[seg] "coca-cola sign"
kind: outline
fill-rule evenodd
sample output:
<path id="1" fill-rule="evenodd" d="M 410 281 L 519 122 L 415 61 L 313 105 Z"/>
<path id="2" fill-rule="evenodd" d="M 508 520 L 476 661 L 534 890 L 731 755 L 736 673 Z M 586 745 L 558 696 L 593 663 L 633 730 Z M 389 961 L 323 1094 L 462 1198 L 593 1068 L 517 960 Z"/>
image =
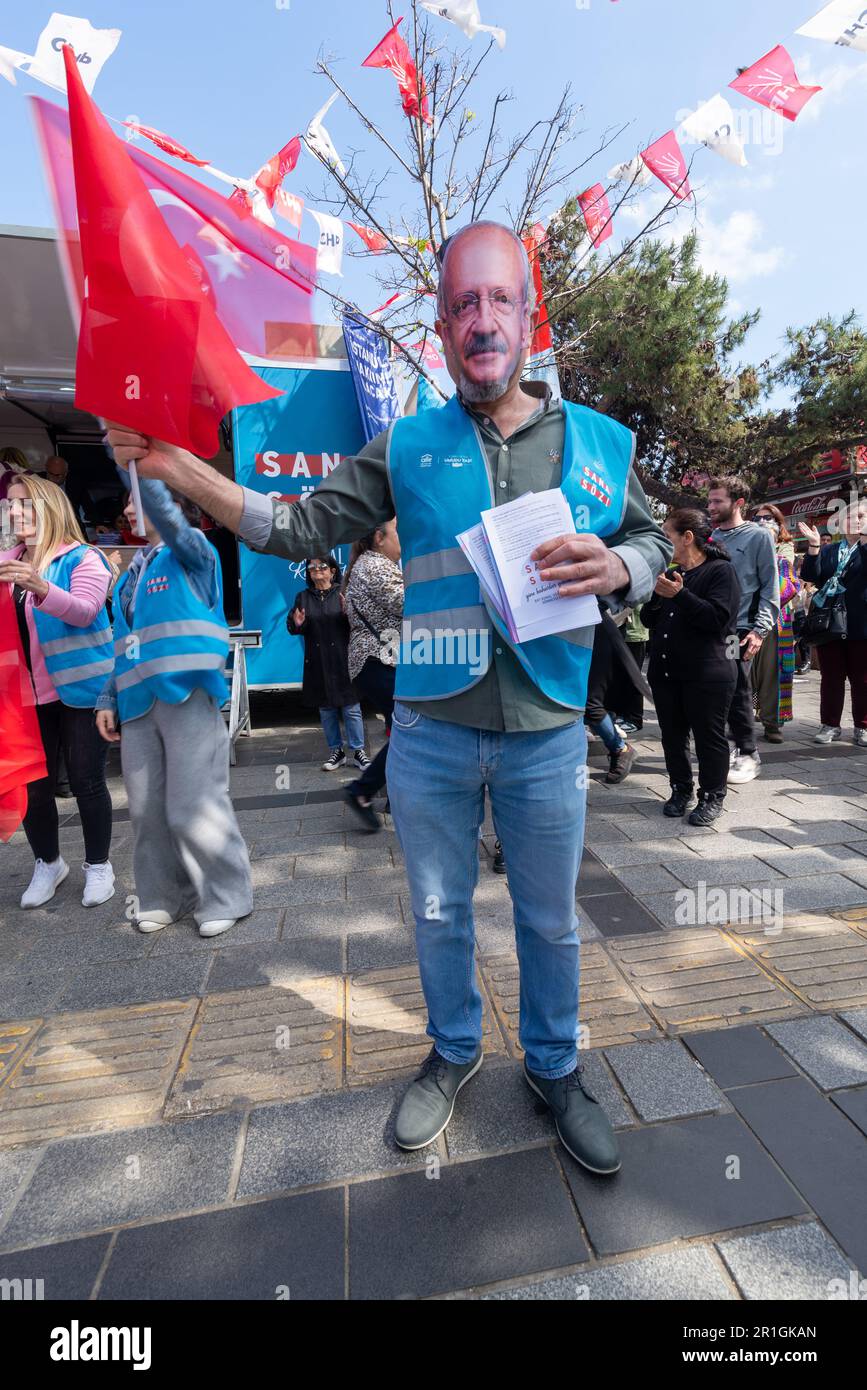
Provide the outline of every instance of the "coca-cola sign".
<path id="1" fill-rule="evenodd" d="M 816 517 L 827 513 L 839 499 L 839 494 L 835 492 L 818 494 L 812 496 L 790 499 L 780 504 L 780 509 L 784 514 L 795 519 L 808 516 Z"/>

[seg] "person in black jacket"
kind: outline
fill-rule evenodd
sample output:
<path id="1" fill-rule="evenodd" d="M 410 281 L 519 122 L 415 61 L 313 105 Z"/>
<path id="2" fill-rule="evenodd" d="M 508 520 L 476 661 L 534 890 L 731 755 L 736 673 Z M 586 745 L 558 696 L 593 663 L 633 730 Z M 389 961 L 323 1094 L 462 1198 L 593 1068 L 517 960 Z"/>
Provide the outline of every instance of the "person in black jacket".
<path id="1" fill-rule="evenodd" d="M 340 590 L 341 569 L 332 555 L 310 556 L 306 562 L 307 589 L 298 594 L 287 618 L 288 631 L 305 639 L 302 697 L 306 703 L 317 706 L 331 754 L 321 767 L 326 771 L 334 771 L 347 764 L 340 724 L 341 713 L 348 744 L 356 767 L 365 770 L 370 762 L 364 750 L 364 725 L 358 696 L 351 682 L 348 669 L 349 623 L 345 613 L 345 599 Z"/>
<path id="2" fill-rule="evenodd" d="M 641 618 L 651 632 L 648 678 L 660 727 L 672 794 L 662 810 L 669 817 L 683 816 L 693 802 L 694 785 L 689 750 L 689 737 L 692 732 L 699 769 L 699 801 L 689 818 L 690 825 L 710 825 L 723 810 L 729 767 L 729 747 L 726 737 L 726 720 L 737 680 L 739 583 L 726 550 L 710 541 L 712 526 L 702 511 L 686 508 L 673 511 L 662 527 L 674 547 L 675 567 L 658 578 L 653 597 L 642 609 Z"/>
<path id="3" fill-rule="evenodd" d="M 855 745 L 867 748 L 867 498 L 848 508 L 845 520 L 845 539 L 822 547 L 819 531 L 799 522 L 799 530 L 808 540 L 808 553 L 804 558 L 801 571 L 802 580 L 815 584 L 819 590 L 839 573 L 839 582 L 845 595 L 847 634 L 845 640 L 833 640 L 817 648 L 821 674 L 820 693 L 820 713 L 821 727 L 813 742 L 826 745 L 842 737 L 841 722 L 844 707 L 846 680 L 850 682 Z"/>

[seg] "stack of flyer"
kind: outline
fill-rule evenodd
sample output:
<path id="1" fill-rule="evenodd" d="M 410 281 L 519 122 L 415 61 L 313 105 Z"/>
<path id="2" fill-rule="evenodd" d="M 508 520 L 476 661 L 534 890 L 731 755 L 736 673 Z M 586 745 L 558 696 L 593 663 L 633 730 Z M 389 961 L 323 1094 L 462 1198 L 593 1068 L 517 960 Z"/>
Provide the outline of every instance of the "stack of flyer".
<path id="1" fill-rule="evenodd" d="M 596 624 L 601 620 L 596 596 L 561 597 L 559 582 L 541 580 L 539 570 L 547 566 L 533 561 L 530 556 L 539 545 L 559 536 L 576 534 L 574 520 L 566 498 L 560 488 L 528 493 L 512 502 L 481 512 L 481 523 L 457 536 L 457 540 L 478 578 L 485 598 L 501 619 L 515 644 Z"/>

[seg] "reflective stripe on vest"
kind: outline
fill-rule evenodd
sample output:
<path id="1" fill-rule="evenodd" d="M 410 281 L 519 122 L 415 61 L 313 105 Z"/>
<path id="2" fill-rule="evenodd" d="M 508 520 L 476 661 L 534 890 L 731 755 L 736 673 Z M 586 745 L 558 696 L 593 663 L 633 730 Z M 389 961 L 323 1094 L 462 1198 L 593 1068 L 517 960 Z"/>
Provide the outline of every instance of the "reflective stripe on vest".
<path id="1" fill-rule="evenodd" d="M 389 433 L 387 463 L 397 518 L 406 588 L 403 635 L 396 675 L 396 699 L 414 701 L 444 698 L 465 691 L 483 678 L 491 662 L 490 641 L 494 632 L 509 646 L 530 678 L 551 700 L 568 708 L 583 709 L 594 634 L 593 626 L 514 645 L 499 617 L 486 607 L 476 578 L 456 542 L 456 534 L 478 523 L 482 511 L 495 505 L 493 480 L 478 426 L 455 397 L 440 410 L 396 421 Z M 565 403 L 564 453 L 560 485 L 576 520 L 576 530 L 609 537 L 619 531 L 626 506 L 628 477 L 634 454 L 634 437 L 628 429 L 588 408 Z"/>
<path id="2" fill-rule="evenodd" d="M 93 708 L 114 666 L 112 654 L 112 633 L 105 604 L 88 627 L 77 627 L 47 613 L 34 605 L 31 610 L 47 671 L 62 703 L 75 708 Z M 99 550 L 82 544 L 54 559 L 46 569 L 45 576 L 48 581 L 66 592 L 70 592 L 73 573 L 89 550 L 98 555 L 110 574 L 108 563 Z"/>

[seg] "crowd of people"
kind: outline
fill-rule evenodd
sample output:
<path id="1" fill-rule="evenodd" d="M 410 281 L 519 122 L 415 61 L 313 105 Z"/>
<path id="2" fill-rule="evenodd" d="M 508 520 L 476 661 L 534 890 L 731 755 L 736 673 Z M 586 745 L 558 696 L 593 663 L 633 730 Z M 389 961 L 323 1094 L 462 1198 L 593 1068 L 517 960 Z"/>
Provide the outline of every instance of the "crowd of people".
<path id="1" fill-rule="evenodd" d="M 565 1148 L 594 1173 L 613 1173 L 621 1166 L 616 1137 L 577 1060 L 579 939 L 574 900 L 585 832 L 587 731 L 607 749 L 609 785 L 631 775 L 648 698 L 654 703 L 671 791 L 660 812 L 707 827 L 721 814 L 728 786 L 749 782 L 762 771 L 755 730 L 776 744 L 791 717 L 798 613 L 801 641 L 819 652 L 822 744 L 841 737 L 845 687 L 851 688 L 855 744 L 867 748 L 867 499 L 850 506 L 842 538 L 824 547 L 817 531 L 800 525 L 808 552 L 799 565 L 783 516 L 770 504 L 748 508 L 749 490 L 737 476 L 712 479 L 705 509 L 678 507 L 659 525 L 636 478 L 631 431 L 599 413 L 553 398 L 547 385 L 521 380 L 536 317 L 526 251 L 510 229 L 480 221 L 455 234 L 442 248 L 437 324 L 457 393 L 446 407 L 398 420 L 277 522 L 274 499 L 233 483 L 187 452 L 113 425 L 106 438 L 121 471 L 135 459 L 141 476 L 142 516 L 127 502 L 124 522 L 144 540 L 121 580 L 84 533 L 64 476 L 41 479 L 14 468 L 4 477 L 11 546 L 0 554 L 0 583 L 10 585 L 46 756 L 47 775 L 30 786 L 24 830 L 36 864 L 21 907 L 46 904 L 70 871 L 60 852 L 55 794 L 62 753 L 80 814 L 85 850 L 84 905 L 106 902 L 116 890 L 110 858 L 112 807 L 105 779 L 106 749 L 118 740 L 132 828 L 137 927 L 150 934 L 191 913 L 202 936 L 222 935 L 253 909 L 250 862 L 228 792 L 228 736 L 223 716 L 228 639 L 218 553 L 199 527 L 200 509 L 256 550 L 306 563 L 306 583 L 287 615 L 287 630 L 304 643 L 303 697 L 320 715 L 330 773 L 351 764 L 358 775 L 342 793 L 360 828 L 381 829 L 373 798 L 385 787 L 409 880 L 432 1052 L 400 1104 L 394 1138 L 405 1149 L 422 1148 L 446 1128 L 459 1092 L 481 1066 L 482 1001 L 475 981 L 472 904 L 486 792 L 497 832 L 497 867 L 507 870 L 521 973 L 520 1038 L 528 1087 L 550 1107 Z M 481 508 L 556 486 L 591 515 L 586 529 L 549 540 L 532 553 L 541 579 L 557 581 L 563 595 L 594 595 L 600 622 L 516 646 L 486 604 L 455 536 L 478 521 Z M 400 661 L 395 634 L 470 625 L 486 638 L 480 670 L 459 655 L 447 665 Z M 387 739 L 372 762 L 366 752 L 361 700 L 383 717 Z M 345 576 L 332 551 L 347 541 L 354 544 Z M 472 466 L 431 468 L 441 457 Z"/>

